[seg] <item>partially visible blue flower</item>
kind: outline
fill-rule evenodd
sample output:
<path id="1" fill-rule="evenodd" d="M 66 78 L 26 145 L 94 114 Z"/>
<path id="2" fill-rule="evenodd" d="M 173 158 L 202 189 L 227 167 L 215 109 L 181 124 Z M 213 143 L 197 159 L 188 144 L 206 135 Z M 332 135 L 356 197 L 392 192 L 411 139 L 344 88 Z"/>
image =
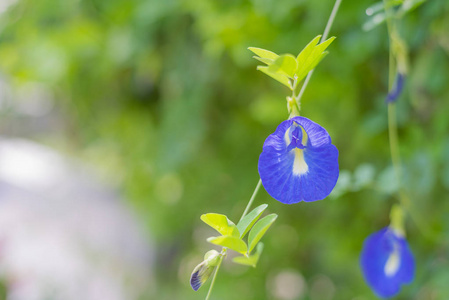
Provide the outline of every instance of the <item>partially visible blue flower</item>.
<path id="1" fill-rule="evenodd" d="M 267 192 L 275 199 L 286 204 L 291 204 L 303 201 L 309 202 L 323 199 L 329 195 L 336 183 L 339 175 L 338 156 L 338 150 L 331 142 L 331 138 L 325 129 L 316 123 L 304 117 L 294 117 L 283 122 L 277 127 L 276 131 L 267 138 L 263 146 L 263 150 L 260 156 L 258 167 L 261 180 Z"/>
<path id="2" fill-rule="evenodd" d="M 379 231 L 372 234 L 365 240 L 360 259 L 361 266 L 364 277 L 371 289 L 380 297 L 386 298 L 394 296 L 399 292 L 401 285 L 411 283 L 414 277 L 415 265 L 414 258 L 406 240 L 400 232 L 389 227 L 385 227 Z"/>
<path id="3" fill-rule="evenodd" d="M 399 72 L 398 72 L 394 83 L 386 98 L 386 102 L 389 103 L 394 102 L 397 100 L 401 93 L 403 89 L 405 79 L 405 75 Z"/>

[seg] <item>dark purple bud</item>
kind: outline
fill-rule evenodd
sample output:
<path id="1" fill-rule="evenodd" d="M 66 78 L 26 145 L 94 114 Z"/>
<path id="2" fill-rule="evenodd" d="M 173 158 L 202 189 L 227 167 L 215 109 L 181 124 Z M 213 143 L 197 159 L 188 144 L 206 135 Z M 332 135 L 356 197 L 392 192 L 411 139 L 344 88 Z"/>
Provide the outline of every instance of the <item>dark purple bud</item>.
<path id="1" fill-rule="evenodd" d="M 402 92 L 404 84 L 405 76 L 405 75 L 401 73 L 397 73 L 397 75 L 394 84 L 392 88 L 389 92 L 386 98 L 386 102 L 388 103 L 395 102 L 398 98 Z"/>

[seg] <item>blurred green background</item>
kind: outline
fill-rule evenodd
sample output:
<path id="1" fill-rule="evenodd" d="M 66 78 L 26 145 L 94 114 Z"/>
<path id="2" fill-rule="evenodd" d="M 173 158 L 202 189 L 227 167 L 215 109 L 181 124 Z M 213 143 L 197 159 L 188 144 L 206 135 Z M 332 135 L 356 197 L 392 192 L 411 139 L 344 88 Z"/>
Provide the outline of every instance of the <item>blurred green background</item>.
<path id="1" fill-rule="evenodd" d="M 109 184 L 116 186 L 139 215 L 155 245 L 156 257 L 154 290 L 145 299 L 204 299 L 209 284 L 195 293 L 189 286 L 190 273 L 206 251 L 213 248 L 205 239 L 215 233 L 199 220 L 201 214 L 209 212 L 223 213 L 237 222 L 258 181 L 257 164 L 264 140 L 287 115 L 285 99 L 289 90 L 255 69 L 257 64 L 247 46 L 261 47 L 279 53 L 297 53 L 315 36 L 323 32 L 334 1 L 261 0 L 39 0 L 4 1 L 0 18 L 0 77 L 12 90 L 12 99 L 32 83 L 54 100 L 59 125 L 31 132 L 22 128 L 33 122 L 9 109 L 2 109 L 0 117 L 1 133 L 32 138 L 95 166 Z M 343 1 L 330 34 L 338 37 L 329 48 L 330 54 L 319 64 L 303 97 L 301 113 L 327 129 L 339 151 L 341 174 L 337 189 L 326 200 L 288 206 L 277 202 L 262 189 L 254 204 L 269 203 L 269 211 L 279 214 L 279 218 L 264 238 L 265 248 L 257 269 L 234 265 L 227 259 L 218 276 L 212 299 L 358 299 L 377 299 L 363 280 L 358 262 L 363 240 L 371 233 L 389 224 L 389 208 L 397 201 L 389 153 L 385 98 L 388 84 L 388 38 L 385 23 L 366 33 L 361 28 L 368 19 L 365 10 L 373 1 Z M 403 288 L 397 299 L 449 299 L 449 262 L 448 258 L 449 217 L 449 1 L 430 0 L 404 17 L 399 28 L 410 49 L 410 71 L 398 107 L 400 148 L 405 170 L 404 181 L 414 206 L 427 228 L 407 219 L 408 240 L 418 262 L 414 283 Z M 433 239 L 422 233 L 430 229 Z"/>

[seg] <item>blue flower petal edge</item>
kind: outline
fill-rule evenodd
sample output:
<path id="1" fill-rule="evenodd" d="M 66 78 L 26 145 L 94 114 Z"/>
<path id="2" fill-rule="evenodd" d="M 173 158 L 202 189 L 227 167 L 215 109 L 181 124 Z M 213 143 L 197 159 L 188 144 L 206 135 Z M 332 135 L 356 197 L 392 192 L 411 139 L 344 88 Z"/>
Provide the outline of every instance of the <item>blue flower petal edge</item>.
<path id="1" fill-rule="evenodd" d="M 415 264 L 413 255 L 404 236 L 390 227 L 386 227 L 368 236 L 364 243 L 360 259 L 361 268 L 365 279 L 370 287 L 379 297 L 386 298 L 396 295 L 399 291 L 402 284 L 407 284 L 413 281 L 415 269 Z"/>
<path id="2" fill-rule="evenodd" d="M 286 204 L 291 204 L 303 201 L 309 202 L 323 199 L 328 196 L 335 186 L 339 175 L 338 154 L 337 148 L 331 144 L 331 138 L 325 129 L 316 123 L 304 117 L 295 117 L 281 123 L 273 134 L 269 135 L 263 146 L 263 150 L 259 158 L 258 168 L 260 177 L 267 192 L 275 199 Z"/>

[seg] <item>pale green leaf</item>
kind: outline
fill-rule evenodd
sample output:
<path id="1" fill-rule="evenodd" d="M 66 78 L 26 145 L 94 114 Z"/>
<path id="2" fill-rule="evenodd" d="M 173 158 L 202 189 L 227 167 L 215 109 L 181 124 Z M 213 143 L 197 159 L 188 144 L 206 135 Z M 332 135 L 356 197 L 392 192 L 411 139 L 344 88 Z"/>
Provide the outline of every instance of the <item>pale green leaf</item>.
<path id="1" fill-rule="evenodd" d="M 276 220 L 277 216 L 276 214 L 270 214 L 258 221 L 251 230 L 249 234 L 248 243 L 249 246 L 248 253 L 252 253 L 251 252 L 263 236 L 265 233 L 273 223 Z"/>
<path id="2" fill-rule="evenodd" d="M 268 206 L 267 204 L 262 204 L 254 209 L 238 222 L 237 227 L 240 233 L 240 238 L 243 238 L 250 229 L 259 218 L 263 212 Z"/>
<path id="3" fill-rule="evenodd" d="M 354 180 L 355 178 L 354 186 L 353 190 L 359 190 L 373 183 L 375 175 L 376 172 L 374 167 L 372 165 L 368 164 L 362 164 L 358 166 L 354 172 Z"/>
<path id="4" fill-rule="evenodd" d="M 298 81 L 302 80 L 309 72 L 315 68 L 318 64 L 328 53 L 327 51 L 323 52 L 322 51 L 321 55 L 316 56 L 313 60 L 310 61 L 306 68 L 305 67 L 302 71 L 298 71 L 297 74 Z"/>
<path id="5" fill-rule="evenodd" d="M 312 57 L 316 55 L 318 56 L 319 55 L 325 51 L 330 44 L 334 41 L 336 37 L 331 37 L 325 41 L 321 43 L 316 46 L 312 53 Z"/>
<path id="6" fill-rule="evenodd" d="M 338 198 L 351 189 L 352 185 L 352 177 L 351 173 L 347 170 L 340 170 L 340 173 L 336 185 L 332 191 L 330 195 L 330 197 L 334 199 Z"/>
<path id="7" fill-rule="evenodd" d="M 335 38 L 336 37 L 332 37 L 325 41 L 317 45 L 316 44 L 320 37 L 321 36 L 317 36 L 310 42 L 298 56 L 296 59 L 298 63 L 298 67 L 296 73 L 298 81 L 302 80 L 310 71 L 314 69 L 319 62 L 327 55 L 326 49 Z"/>
<path id="8" fill-rule="evenodd" d="M 253 47 L 249 47 L 248 49 L 257 55 L 262 58 L 271 59 L 269 60 L 274 60 L 278 58 L 278 55 L 275 53 L 271 51 L 260 48 Z"/>
<path id="9" fill-rule="evenodd" d="M 207 213 L 209 214 L 204 214 L 201 216 L 201 220 L 205 223 L 213 228 L 221 234 L 225 236 L 229 236 L 240 237 L 240 234 L 237 228 L 237 226 L 224 215 L 220 214 L 212 213 Z"/>
<path id="10" fill-rule="evenodd" d="M 297 60 L 298 68 L 301 68 L 305 63 L 307 59 L 310 55 L 315 47 L 319 41 L 321 37 L 321 35 L 318 35 L 307 45 L 306 46 L 298 55 L 296 59 Z"/>
<path id="11" fill-rule="evenodd" d="M 378 179 L 377 183 L 378 185 L 378 189 L 382 192 L 389 194 L 392 194 L 398 190 L 400 185 L 399 184 L 394 168 L 391 166 L 389 166 L 380 173 Z"/>
<path id="12" fill-rule="evenodd" d="M 207 239 L 207 241 L 213 244 L 228 248 L 237 252 L 244 254 L 246 254 L 247 250 L 247 246 L 245 242 L 242 240 L 236 237 L 230 236 L 220 236 L 218 237 L 211 237 Z"/>
<path id="13" fill-rule="evenodd" d="M 281 74 L 270 72 L 268 69 L 270 68 L 267 66 L 258 66 L 257 69 L 258 70 L 273 78 L 274 79 L 288 87 L 290 89 L 292 89 L 289 79 L 288 80 L 287 76 Z"/>
<path id="14" fill-rule="evenodd" d="M 266 58 L 256 57 L 258 56 L 253 56 L 254 59 L 255 57 L 255 59 L 260 61 L 268 65 L 269 65 L 273 64 L 274 60 Z"/>
<path id="15" fill-rule="evenodd" d="M 379 2 L 373 4 L 366 9 L 366 11 L 365 11 L 368 16 L 371 16 L 379 12 L 384 10 L 384 3 L 383 1 L 379 1 Z"/>
<path id="16" fill-rule="evenodd" d="M 290 54 L 285 54 L 280 56 L 276 59 L 274 61 L 269 67 L 269 71 L 275 73 L 279 73 L 285 75 L 286 75 L 291 78 L 293 78 L 296 70 L 297 68 L 297 64 L 296 60 L 294 56 Z"/>
<path id="17" fill-rule="evenodd" d="M 362 27 L 364 31 L 369 31 L 373 29 L 384 22 L 386 20 L 386 16 L 385 12 L 382 11 L 372 16 L 369 20 L 364 23 Z"/>
<path id="18" fill-rule="evenodd" d="M 403 1 L 403 3 L 398 12 L 398 17 L 402 17 L 404 14 L 413 10 L 425 2 L 427 1 L 425 0 L 409 0 L 407 1 Z"/>
<path id="19" fill-rule="evenodd" d="M 238 256 L 233 258 L 233 262 L 238 264 L 245 265 L 249 266 L 256 267 L 257 264 L 261 254 L 263 250 L 263 243 L 258 243 L 256 248 L 256 252 L 248 257 L 244 256 Z"/>

